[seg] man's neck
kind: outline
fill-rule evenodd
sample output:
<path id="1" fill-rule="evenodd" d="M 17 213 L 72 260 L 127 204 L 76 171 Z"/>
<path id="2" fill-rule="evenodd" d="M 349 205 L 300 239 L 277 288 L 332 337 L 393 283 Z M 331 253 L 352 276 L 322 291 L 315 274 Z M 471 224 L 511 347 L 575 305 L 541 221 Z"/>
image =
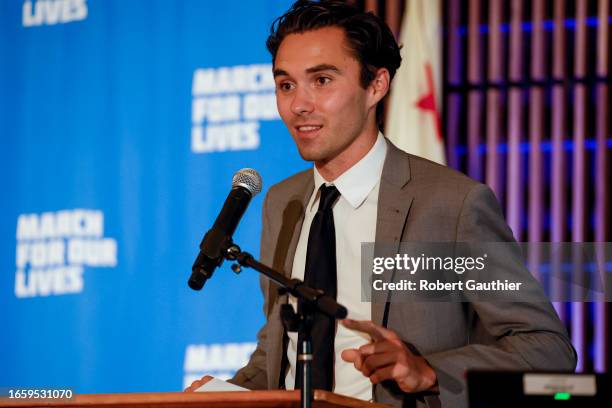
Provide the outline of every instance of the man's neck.
<path id="1" fill-rule="evenodd" d="M 320 174 L 326 181 L 330 182 L 335 180 L 361 160 L 371 149 L 375 143 L 379 132 L 377 127 L 376 127 L 354 140 L 354 142 L 338 155 L 329 161 L 315 162 L 314 164 Z"/>

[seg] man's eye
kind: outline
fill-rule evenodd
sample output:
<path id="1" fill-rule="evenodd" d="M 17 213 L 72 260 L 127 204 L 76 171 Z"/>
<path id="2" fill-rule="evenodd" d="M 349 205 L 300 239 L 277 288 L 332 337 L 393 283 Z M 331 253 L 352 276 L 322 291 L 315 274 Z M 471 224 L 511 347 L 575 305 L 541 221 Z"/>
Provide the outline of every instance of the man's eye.
<path id="1" fill-rule="evenodd" d="M 331 78 L 321 76 L 323 77 L 317 77 L 316 80 L 317 85 L 324 85 L 330 82 L 331 80 Z"/>
<path id="2" fill-rule="evenodd" d="M 282 91 L 288 91 L 292 89 L 293 89 L 293 85 L 290 83 L 285 82 L 278 85 L 278 89 Z"/>

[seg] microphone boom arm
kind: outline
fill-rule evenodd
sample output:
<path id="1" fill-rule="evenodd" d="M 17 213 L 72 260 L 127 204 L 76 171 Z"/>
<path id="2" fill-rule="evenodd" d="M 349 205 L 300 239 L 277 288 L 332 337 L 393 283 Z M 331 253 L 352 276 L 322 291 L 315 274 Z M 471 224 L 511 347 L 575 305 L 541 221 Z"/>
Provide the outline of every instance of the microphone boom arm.
<path id="1" fill-rule="evenodd" d="M 282 274 L 262 263 L 254 259 L 252 255 L 247 252 L 241 251 L 240 247 L 233 243 L 231 243 L 225 252 L 225 258 L 232 261 L 236 261 L 239 265 L 252 268 L 259 272 L 280 286 L 280 290 L 290 294 L 295 297 L 305 302 L 310 304 L 323 313 L 336 319 L 344 319 L 347 315 L 347 309 L 343 306 L 339 304 L 331 297 L 323 293 L 323 291 L 306 286 L 303 281 L 296 279 L 289 279 Z"/>

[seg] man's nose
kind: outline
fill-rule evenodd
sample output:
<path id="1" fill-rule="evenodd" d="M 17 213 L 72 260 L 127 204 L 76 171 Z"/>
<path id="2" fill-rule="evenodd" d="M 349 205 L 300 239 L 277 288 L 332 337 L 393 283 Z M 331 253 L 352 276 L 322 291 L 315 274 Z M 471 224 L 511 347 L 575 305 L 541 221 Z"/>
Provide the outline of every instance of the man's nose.
<path id="1" fill-rule="evenodd" d="M 296 89 L 291 105 L 291 110 L 294 114 L 298 115 L 302 115 L 310 113 L 314 110 L 314 103 L 313 96 L 309 90 L 302 87 Z"/>

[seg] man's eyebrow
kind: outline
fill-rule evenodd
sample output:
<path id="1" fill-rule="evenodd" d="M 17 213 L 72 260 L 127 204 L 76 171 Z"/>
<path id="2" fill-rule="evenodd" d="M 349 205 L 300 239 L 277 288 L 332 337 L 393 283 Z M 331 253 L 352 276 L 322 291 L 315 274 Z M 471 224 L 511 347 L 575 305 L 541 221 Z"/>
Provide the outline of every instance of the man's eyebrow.
<path id="1" fill-rule="evenodd" d="M 337 73 L 341 73 L 341 70 L 337 67 L 333 65 L 329 64 L 320 64 L 313 67 L 311 67 L 307 69 L 306 70 L 307 73 L 314 73 L 322 71 L 332 71 Z"/>
<path id="2" fill-rule="evenodd" d="M 306 73 L 310 74 L 323 71 L 332 71 L 340 74 L 342 71 L 337 67 L 333 65 L 329 64 L 320 64 L 306 69 Z M 273 70 L 273 77 L 284 76 L 290 76 L 285 70 L 277 68 Z"/>
<path id="3" fill-rule="evenodd" d="M 274 69 L 273 72 L 273 77 L 282 76 L 289 76 L 289 74 L 285 71 L 281 69 Z"/>

